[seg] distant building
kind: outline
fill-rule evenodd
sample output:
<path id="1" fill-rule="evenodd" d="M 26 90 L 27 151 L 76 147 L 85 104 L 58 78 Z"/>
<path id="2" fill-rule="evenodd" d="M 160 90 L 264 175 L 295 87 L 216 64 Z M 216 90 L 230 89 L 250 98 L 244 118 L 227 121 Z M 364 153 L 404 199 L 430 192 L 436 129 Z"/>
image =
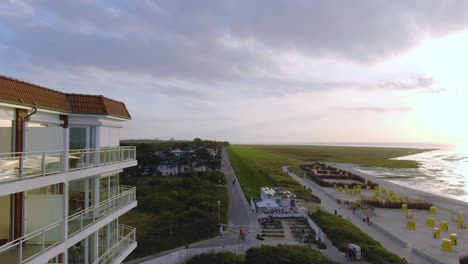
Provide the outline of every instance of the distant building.
<path id="1" fill-rule="evenodd" d="M 196 166 L 194 162 L 194 150 L 190 149 L 183 150 L 179 149 L 174 149 L 166 152 L 162 151 L 155 152 L 155 154 L 159 160 L 157 168 L 157 175 L 165 176 L 169 176 L 182 174 L 189 173 L 193 171 L 200 172 L 207 170 L 205 166 Z"/>

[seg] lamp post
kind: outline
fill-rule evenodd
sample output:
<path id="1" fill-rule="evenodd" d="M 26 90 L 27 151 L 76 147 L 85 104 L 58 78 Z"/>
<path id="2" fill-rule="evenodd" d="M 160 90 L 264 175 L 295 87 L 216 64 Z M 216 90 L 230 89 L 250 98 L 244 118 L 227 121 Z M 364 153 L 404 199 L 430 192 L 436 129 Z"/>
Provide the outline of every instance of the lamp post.
<path id="1" fill-rule="evenodd" d="M 220 223 L 220 205 L 221 201 L 219 199 L 217 202 L 217 207 L 218 205 L 217 209 L 218 207 L 218 226 Z"/>

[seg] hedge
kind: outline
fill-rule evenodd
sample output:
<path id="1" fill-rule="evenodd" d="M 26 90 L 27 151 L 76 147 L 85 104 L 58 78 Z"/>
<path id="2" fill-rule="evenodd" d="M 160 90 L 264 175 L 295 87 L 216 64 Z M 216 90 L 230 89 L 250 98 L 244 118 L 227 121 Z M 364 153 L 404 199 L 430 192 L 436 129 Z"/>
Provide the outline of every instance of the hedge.
<path id="1" fill-rule="evenodd" d="M 218 253 L 206 253 L 194 256 L 185 264 L 243 264 L 244 262 L 244 256 L 242 255 L 237 255 L 233 253 L 229 252 L 222 252 Z"/>
<path id="2" fill-rule="evenodd" d="M 263 246 L 259 248 L 251 248 L 246 252 L 245 259 L 245 264 L 294 264 L 298 263 L 305 264 L 335 264 L 338 262 L 335 262 L 329 258 L 323 255 L 320 251 L 303 246 L 298 246 L 280 245 L 275 247 L 271 246 Z"/>
<path id="3" fill-rule="evenodd" d="M 320 210 L 309 215 L 314 222 L 321 227 L 323 231 L 332 242 L 333 245 L 337 247 L 340 251 L 344 252 L 347 244 L 352 243 L 360 246 L 363 252 L 364 260 L 369 263 L 382 264 L 392 264 L 390 263 L 402 264 L 406 263 L 402 258 L 395 254 L 388 251 L 379 243 L 348 221 L 329 213 Z"/>

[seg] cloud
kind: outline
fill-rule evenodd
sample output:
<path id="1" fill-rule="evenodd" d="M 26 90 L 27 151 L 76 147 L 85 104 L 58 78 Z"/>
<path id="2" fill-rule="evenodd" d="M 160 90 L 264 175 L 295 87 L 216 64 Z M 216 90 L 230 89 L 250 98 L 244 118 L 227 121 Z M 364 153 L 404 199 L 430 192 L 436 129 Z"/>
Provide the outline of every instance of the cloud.
<path id="1" fill-rule="evenodd" d="M 409 112 L 413 110 L 413 108 L 409 107 L 388 107 L 368 106 L 359 106 L 355 107 L 344 107 L 336 109 L 341 111 L 348 112 L 362 112 L 379 113 L 400 112 Z"/>
<path id="2" fill-rule="evenodd" d="M 341 1 L 279 1 L 274 3 L 265 0 L 249 1 L 216 1 L 202 0 L 194 2 L 180 1 L 125 1 L 117 2 L 75 1 L 71 2 L 44 0 L 27 3 L 15 0 L 5 8 L 6 12 L 20 9 L 29 14 L 28 18 L 4 16 L 0 17 L 0 23 L 5 25 L 15 34 L 14 38 L 0 38 L 1 42 L 28 54 L 32 63 L 54 67 L 68 66 L 80 68 L 91 66 L 114 72 L 145 72 L 157 78 L 181 78 L 202 81 L 228 81 L 255 74 L 258 69 L 277 70 L 269 55 L 281 51 L 293 50 L 306 56 L 322 58 L 336 58 L 357 63 L 374 63 L 412 48 L 428 35 L 439 36 L 460 30 L 468 24 L 468 18 L 462 10 L 467 10 L 468 2 L 464 1 L 362 1 L 345 4 Z M 227 36 L 238 45 L 227 45 L 223 40 Z"/>

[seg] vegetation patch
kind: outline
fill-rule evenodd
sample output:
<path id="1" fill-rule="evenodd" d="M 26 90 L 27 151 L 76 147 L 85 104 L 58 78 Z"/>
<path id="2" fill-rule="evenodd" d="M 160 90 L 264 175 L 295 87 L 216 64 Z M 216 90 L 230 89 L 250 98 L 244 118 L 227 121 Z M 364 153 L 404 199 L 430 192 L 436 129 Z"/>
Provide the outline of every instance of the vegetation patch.
<path id="1" fill-rule="evenodd" d="M 407 209 L 424 210 L 429 210 L 432 205 L 431 203 L 417 202 L 407 202 L 409 203 L 403 202 L 389 202 L 379 201 L 367 200 L 365 199 L 361 201 L 362 204 L 366 204 L 377 208 L 402 209 L 402 204 L 407 204 Z"/>
<path id="2" fill-rule="evenodd" d="M 302 186 L 281 169 L 283 166 L 287 166 L 293 164 L 300 164 L 301 161 L 250 148 L 245 146 L 229 146 L 227 149 L 231 162 L 242 187 L 247 198 L 260 196 L 260 187 L 284 187 L 293 193 L 296 194 L 299 199 L 315 202 L 320 202 L 320 199 Z"/>
<path id="3" fill-rule="evenodd" d="M 197 255 L 191 258 L 186 264 L 243 264 L 244 262 L 244 256 L 242 255 L 237 255 L 233 253 L 229 252 L 221 252 L 217 253 L 208 253 Z"/>
<path id="4" fill-rule="evenodd" d="M 325 256 L 320 252 L 316 250 L 303 246 L 298 246 L 280 245 L 275 247 L 271 246 L 263 246 L 259 248 L 251 248 L 246 252 L 245 259 L 245 264 L 256 264 L 260 263 L 265 264 L 287 264 L 291 263 L 312 264 L 331 264 L 338 263 Z"/>
<path id="5" fill-rule="evenodd" d="M 419 163 L 415 161 L 405 160 L 390 160 L 393 158 L 417 154 L 422 152 L 434 150 L 432 149 L 393 148 L 381 147 L 364 147 L 342 146 L 322 146 L 300 145 L 251 145 L 250 147 L 259 150 L 284 155 L 296 159 L 307 161 L 339 162 L 342 163 L 354 163 L 359 165 L 368 167 L 373 166 L 392 168 L 419 168 Z"/>
<path id="6" fill-rule="evenodd" d="M 128 258 L 132 259 L 145 256 L 216 236 L 218 231 L 217 224 L 218 215 L 217 200 L 221 201 L 220 214 L 221 222 L 227 223 L 227 214 L 228 196 L 225 177 L 221 172 L 206 172 L 183 176 L 157 177 L 126 177 L 122 179 L 123 184 L 137 186 L 137 193 L 138 207 L 120 217 L 120 222 L 137 228 L 137 236 L 138 246 Z M 222 185 L 219 185 L 220 180 Z"/>
<path id="7" fill-rule="evenodd" d="M 360 246 L 363 252 L 364 260 L 369 263 L 382 264 L 402 264 L 406 263 L 402 258 L 395 254 L 388 251 L 379 243 L 348 221 L 329 213 L 319 210 L 309 215 L 311 218 L 317 225 L 319 225 L 327 236 L 332 242 L 333 245 L 337 247 L 340 251 L 345 252 L 346 245 L 352 243 Z"/>

